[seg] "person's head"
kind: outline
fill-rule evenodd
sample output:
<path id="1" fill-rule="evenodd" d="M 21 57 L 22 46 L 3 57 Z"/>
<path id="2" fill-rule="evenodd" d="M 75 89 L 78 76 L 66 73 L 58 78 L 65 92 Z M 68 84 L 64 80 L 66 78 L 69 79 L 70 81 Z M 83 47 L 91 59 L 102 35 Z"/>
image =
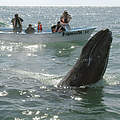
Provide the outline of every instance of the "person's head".
<path id="1" fill-rule="evenodd" d="M 57 25 L 60 25 L 60 21 L 59 22 L 58 20 Z"/>
<path id="2" fill-rule="evenodd" d="M 64 10 L 63 14 L 68 14 L 67 10 Z"/>
<path id="3" fill-rule="evenodd" d="M 15 14 L 15 18 L 19 17 L 18 16 L 18 14 Z"/>
<path id="4" fill-rule="evenodd" d="M 56 28 L 56 25 L 53 25 L 51 28 L 52 32 L 55 32 Z"/>
<path id="5" fill-rule="evenodd" d="M 29 24 L 29 27 L 32 27 L 32 24 Z"/>
<path id="6" fill-rule="evenodd" d="M 38 24 L 41 24 L 40 20 L 39 22 L 38 20 Z"/>

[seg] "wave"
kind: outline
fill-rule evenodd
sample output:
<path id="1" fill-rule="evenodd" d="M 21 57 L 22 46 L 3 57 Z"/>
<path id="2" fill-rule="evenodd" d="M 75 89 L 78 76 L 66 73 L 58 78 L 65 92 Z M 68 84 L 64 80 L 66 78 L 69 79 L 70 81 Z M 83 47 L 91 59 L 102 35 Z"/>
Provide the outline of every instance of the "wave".
<path id="1" fill-rule="evenodd" d="M 40 80 L 41 83 L 45 85 L 51 86 L 55 86 L 56 87 L 58 83 L 59 83 L 63 76 L 56 75 L 52 75 L 48 74 L 40 73 L 28 71 L 17 69 L 10 69 L 9 71 L 13 73 L 17 73 L 18 74 L 17 77 L 20 76 L 21 78 L 21 75 L 24 79 L 28 78 L 26 79 L 31 79 L 32 78 L 38 80 Z"/>

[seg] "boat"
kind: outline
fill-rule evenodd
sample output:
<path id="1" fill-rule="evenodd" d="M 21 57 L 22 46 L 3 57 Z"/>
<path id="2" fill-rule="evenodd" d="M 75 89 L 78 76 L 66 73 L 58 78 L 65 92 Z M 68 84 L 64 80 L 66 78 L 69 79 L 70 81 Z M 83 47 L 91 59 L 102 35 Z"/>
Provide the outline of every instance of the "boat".
<path id="1" fill-rule="evenodd" d="M 91 35 L 96 28 L 97 27 L 90 27 L 88 28 L 74 28 L 68 31 L 63 32 L 59 33 L 53 33 L 49 30 L 50 31 L 45 31 L 38 33 L 37 32 L 33 34 L 26 34 L 24 31 L 20 33 L 13 33 L 12 28 L 0 28 L 0 41 L 1 41 L 17 42 L 17 43 L 19 42 L 36 44 L 37 43 L 41 43 L 56 42 L 69 42 L 67 41 L 73 42 L 77 42 L 81 41 L 88 40 Z"/>

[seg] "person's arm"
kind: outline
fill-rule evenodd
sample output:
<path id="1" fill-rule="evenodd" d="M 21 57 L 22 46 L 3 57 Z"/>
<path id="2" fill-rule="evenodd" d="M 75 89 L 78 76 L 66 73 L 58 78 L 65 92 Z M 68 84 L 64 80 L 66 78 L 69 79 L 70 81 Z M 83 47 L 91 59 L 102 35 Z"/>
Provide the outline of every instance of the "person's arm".
<path id="1" fill-rule="evenodd" d="M 72 19 L 71 15 L 69 15 L 69 19 Z"/>
<path id="2" fill-rule="evenodd" d="M 11 21 L 11 22 L 13 26 L 14 29 L 15 26 L 15 21 L 14 23 L 15 19 L 14 17 Z"/>
<path id="3" fill-rule="evenodd" d="M 19 18 L 21 22 L 25 21 L 21 18 Z"/>
<path id="4" fill-rule="evenodd" d="M 67 22 L 69 23 L 72 18 L 71 15 L 68 14 L 67 17 Z"/>

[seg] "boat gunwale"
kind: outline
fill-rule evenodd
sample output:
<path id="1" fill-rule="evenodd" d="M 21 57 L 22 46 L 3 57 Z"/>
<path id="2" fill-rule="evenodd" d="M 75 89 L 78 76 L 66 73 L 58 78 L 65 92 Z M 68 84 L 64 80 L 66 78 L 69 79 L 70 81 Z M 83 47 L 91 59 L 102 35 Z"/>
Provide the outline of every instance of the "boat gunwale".
<path id="1" fill-rule="evenodd" d="M 59 33 L 57 32 L 53 33 L 50 31 L 45 31 L 38 33 L 39 32 L 35 32 L 34 35 L 46 35 L 54 34 L 55 35 L 60 34 L 64 35 L 63 34 L 73 33 L 73 34 L 79 31 L 80 32 L 81 31 L 94 30 L 97 28 L 95 27 L 91 27 L 85 28 L 86 27 L 82 28 L 73 28 L 70 30 Z M 5 32 L 1 30 L 0 29 L 0 34 L 9 34 L 22 35 L 33 35 L 33 34 L 26 34 L 24 31 L 23 29 L 23 32 L 19 33 L 15 33 L 11 31 L 9 32 L 5 31 Z M 6 30 L 8 30 L 7 28 Z"/>

